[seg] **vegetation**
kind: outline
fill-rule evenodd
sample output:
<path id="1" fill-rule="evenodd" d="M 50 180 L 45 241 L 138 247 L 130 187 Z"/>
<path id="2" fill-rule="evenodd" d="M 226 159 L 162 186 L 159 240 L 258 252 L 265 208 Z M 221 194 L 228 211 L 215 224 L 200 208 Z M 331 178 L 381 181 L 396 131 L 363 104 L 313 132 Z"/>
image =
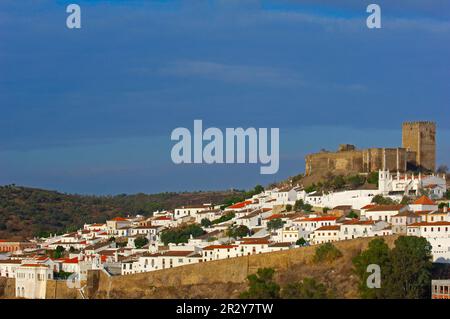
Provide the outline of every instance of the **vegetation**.
<path id="1" fill-rule="evenodd" d="M 438 207 L 439 209 L 443 209 L 445 207 L 449 208 L 449 203 L 446 203 L 442 202 L 440 203 L 439 203 Z"/>
<path id="2" fill-rule="evenodd" d="M 291 212 L 293 207 L 292 206 L 291 204 L 287 204 L 286 206 L 286 210 L 287 212 Z"/>
<path id="3" fill-rule="evenodd" d="M 379 299 L 384 297 L 384 286 L 388 273 L 387 268 L 388 270 L 390 262 L 389 257 L 389 248 L 383 239 L 374 239 L 369 244 L 367 250 L 362 252 L 352 260 L 354 267 L 354 271 L 359 279 L 358 287 L 361 298 L 368 299 Z M 375 289 L 367 287 L 367 280 L 371 273 L 367 272 L 367 267 L 372 264 L 379 265 L 381 270 L 381 283 L 383 283 L 380 289 Z"/>
<path id="4" fill-rule="evenodd" d="M 316 248 L 315 253 L 313 257 L 313 261 L 316 263 L 323 262 L 330 262 L 342 256 L 342 252 L 331 243 L 325 243 Z"/>
<path id="5" fill-rule="evenodd" d="M 399 204 L 393 200 L 392 199 L 387 197 L 383 197 L 382 195 L 377 195 L 372 199 L 372 203 L 374 203 L 380 205 L 388 205 Z"/>
<path id="6" fill-rule="evenodd" d="M 247 278 L 249 285 L 248 290 L 242 293 L 240 297 L 244 299 L 275 299 L 280 297 L 280 286 L 275 282 L 273 278 L 275 271 L 271 268 L 259 268 L 256 274 L 250 275 Z"/>
<path id="7" fill-rule="evenodd" d="M 317 186 L 313 183 L 313 184 L 307 187 L 304 188 L 306 189 L 304 189 L 306 193 L 310 193 L 315 191 L 317 190 Z"/>
<path id="8" fill-rule="evenodd" d="M 212 224 L 219 224 L 225 222 L 234 218 L 235 217 L 235 213 L 234 212 L 230 212 L 223 215 L 219 218 L 215 220 L 212 221 Z"/>
<path id="9" fill-rule="evenodd" d="M 353 211 L 352 211 L 346 216 L 349 218 L 359 218 L 358 214 Z"/>
<path id="10" fill-rule="evenodd" d="M 447 190 L 445 194 L 445 198 L 450 200 L 450 189 L 448 190 Z"/>
<path id="11" fill-rule="evenodd" d="M 367 183 L 376 185 L 378 188 L 379 174 L 378 172 L 371 172 L 367 177 Z"/>
<path id="12" fill-rule="evenodd" d="M 280 298 L 291 299 L 323 299 L 332 298 L 333 294 L 328 290 L 324 284 L 318 282 L 313 278 L 305 278 L 300 282 L 288 284 L 282 288 L 278 285 L 274 279 L 275 270 L 272 268 L 259 268 L 257 273 L 247 277 L 248 283 L 248 289 L 239 296 L 244 299 L 276 299 Z"/>
<path id="13" fill-rule="evenodd" d="M 302 282 L 287 284 L 281 291 L 281 297 L 284 299 L 328 299 L 332 297 L 332 295 L 327 289 L 325 285 L 317 282 L 314 278 L 310 278 L 306 277 L 308 278 L 304 278 Z"/>
<path id="14" fill-rule="evenodd" d="M 139 249 L 143 247 L 149 243 L 148 239 L 142 236 L 140 236 L 135 238 L 134 243 L 136 248 Z"/>
<path id="15" fill-rule="evenodd" d="M 303 200 L 301 199 L 299 200 L 297 200 L 294 205 L 294 210 L 296 211 L 300 211 L 311 212 L 312 210 L 312 206 L 309 204 L 305 204 Z"/>
<path id="16" fill-rule="evenodd" d="M 306 241 L 303 237 L 301 238 L 296 241 L 296 245 L 303 246 L 304 246 L 308 243 Z"/>
<path id="17" fill-rule="evenodd" d="M 196 224 L 189 225 L 180 227 L 166 230 L 161 233 L 161 241 L 166 245 L 169 243 L 187 243 L 191 236 L 195 238 L 204 234 L 205 232 L 200 225 Z"/>
<path id="18" fill-rule="evenodd" d="M 245 237 L 251 235 L 251 231 L 250 230 L 247 226 L 243 225 L 238 225 L 240 226 L 232 226 L 228 228 L 227 232 L 227 236 L 229 237 L 236 238 L 234 239 Z"/>
<path id="19" fill-rule="evenodd" d="M 0 238 L 23 239 L 35 236 L 48 237 L 52 234 L 60 234 L 78 229 L 85 223 L 98 223 L 119 216 L 124 216 L 128 213 L 150 216 L 154 210 L 173 209 L 187 204 L 220 203 L 231 196 L 242 196 L 242 192 L 235 191 L 231 192 L 202 192 L 180 193 L 164 193 L 149 195 L 140 193 L 133 195 L 122 194 L 113 196 L 93 196 L 71 195 L 52 191 L 9 185 L 0 187 Z"/>
<path id="20" fill-rule="evenodd" d="M 368 249 L 362 252 L 353 259 L 354 270 L 359 279 L 359 291 L 362 298 L 392 298 L 409 299 L 428 298 L 431 275 L 432 264 L 431 259 L 431 246 L 425 238 L 410 236 L 401 236 L 394 242 L 395 246 L 391 251 L 382 239 L 375 239 L 370 242 Z M 380 265 L 381 275 L 381 287 L 371 289 L 367 287 L 367 279 L 370 274 L 367 271 L 367 267 L 372 264 Z"/>
<path id="21" fill-rule="evenodd" d="M 232 194 L 234 195 L 228 197 L 223 200 L 223 205 L 220 207 L 223 209 L 236 203 L 244 201 L 246 199 L 250 198 L 255 195 L 258 194 L 262 193 L 264 191 L 264 187 L 260 185 L 256 185 L 253 190 L 247 191 L 240 191 L 239 194 Z"/>
<path id="22" fill-rule="evenodd" d="M 74 273 L 70 272 L 67 272 L 62 271 L 58 272 L 54 272 L 54 279 L 59 280 L 66 280 Z"/>
<path id="23" fill-rule="evenodd" d="M 407 195 L 403 196 L 401 201 L 400 204 L 405 205 L 407 205 L 411 203 L 411 199 L 407 196 L 405 196 Z"/>
<path id="24" fill-rule="evenodd" d="M 209 219 L 205 218 L 204 217 L 201 221 L 201 226 L 205 228 L 207 228 L 211 227 L 212 223 Z"/>
<path id="25" fill-rule="evenodd" d="M 448 170 L 448 166 L 446 165 L 440 165 L 437 170 L 437 173 L 440 174 L 447 174 Z"/>
<path id="26" fill-rule="evenodd" d="M 283 227 L 284 223 L 281 218 L 275 218 L 267 222 L 267 229 L 270 230 L 274 230 L 279 229 Z"/>
<path id="27" fill-rule="evenodd" d="M 58 245 L 54 251 L 53 254 L 53 258 L 56 259 L 62 258 L 65 251 L 64 247 Z"/>

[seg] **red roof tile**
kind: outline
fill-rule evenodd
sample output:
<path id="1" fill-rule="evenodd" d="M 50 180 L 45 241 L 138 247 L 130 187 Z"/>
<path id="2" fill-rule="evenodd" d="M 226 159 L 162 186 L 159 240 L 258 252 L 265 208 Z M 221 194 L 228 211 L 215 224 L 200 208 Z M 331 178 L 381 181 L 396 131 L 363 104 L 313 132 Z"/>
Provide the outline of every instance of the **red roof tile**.
<path id="1" fill-rule="evenodd" d="M 431 199 L 424 195 L 420 197 L 420 198 L 413 202 L 414 205 L 436 205 L 436 203 L 431 200 Z"/>

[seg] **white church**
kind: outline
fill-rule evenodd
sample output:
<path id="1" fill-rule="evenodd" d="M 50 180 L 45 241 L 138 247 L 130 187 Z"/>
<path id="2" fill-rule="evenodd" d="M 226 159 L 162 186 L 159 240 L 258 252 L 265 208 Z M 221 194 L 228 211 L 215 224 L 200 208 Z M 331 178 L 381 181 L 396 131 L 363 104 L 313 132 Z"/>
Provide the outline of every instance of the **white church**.
<path id="1" fill-rule="evenodd" d="M 441 177 L 435 174 L 428 175 L 424 175 L 420 173 L 418 175 L 410 174 L 392 173 L 388 171 L 379 170 L 379 178 L 378 189 L 370 190 L 353 190 L 337 192 L 332 192 L 325 194 L 319 194 L 316 192 L 307 193 L 303 190 L 297 192 L 297 198 L 316 207 L 327 207 L 331 208 L 342 205 L 350 205 L 355 209 L 359 209 L 371 203 L 374 196 L 380 195 L 400 201 L 404 196 L 418 196 L 421 192 L 425 192 L 431 199 L 441 199 L 444 195 L 446 191 L 446 177 L 444 173 Z"/>

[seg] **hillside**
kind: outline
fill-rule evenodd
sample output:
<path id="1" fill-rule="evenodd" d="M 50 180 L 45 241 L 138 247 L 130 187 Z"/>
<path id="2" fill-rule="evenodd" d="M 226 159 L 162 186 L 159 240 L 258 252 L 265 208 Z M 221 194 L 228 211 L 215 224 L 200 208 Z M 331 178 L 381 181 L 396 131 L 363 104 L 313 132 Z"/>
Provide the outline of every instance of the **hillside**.
<path id="1" fill-rule="evenodd" d="M 92 273 L 88 282 L 88 295 L 92 298 L 182 298 L 238 298 L 240 293 L 247 288 L 247 276 L 256 272 L 259 268 L 270 267 L 276 270 L 276 282 L 282 286 L 287 284 L 300 281 L 306 277 L 312 277 L 326 285 L 334 294 L 338 298 L 358 298 L 357 279 L 353 271 L 352 258 L 359 254 L 362 250 L 366 249 L 368 244 L 374 238 L 359 238 L 351 240 L 336 242 L 335 246 L 342 252 L 343 256 L 331 262 L 314 263 L 312 260 L 315 253 L 316 246 L 304 247 L 282 251 L 234 258 L 189 265 L 146 273 L 108 277 L 101 272 Z M 385 240 L 391 248 L 397 236 L 386 236 Z"/>
<path id="2" fill-rule="evenodd" d="M 235 191 L 199 192 L 145 194 L 106 196 L 86 196 L 60 193 L 53 191 L 8 185 L 0 187 L 0 239 L 8 238 L 15 239 L 29 238 L 38 234 L 43 235 L 49 232 L 59 232 L 76 229 L 85 223 L 102 222 L 109 218 L 116 216 L 123 216 L 129 213 L 149 216 L 154 210 L 171 209 L 181 206 L 208 203 L 220 204 L 231 199 L 242 197 L 243 193 Z"/>

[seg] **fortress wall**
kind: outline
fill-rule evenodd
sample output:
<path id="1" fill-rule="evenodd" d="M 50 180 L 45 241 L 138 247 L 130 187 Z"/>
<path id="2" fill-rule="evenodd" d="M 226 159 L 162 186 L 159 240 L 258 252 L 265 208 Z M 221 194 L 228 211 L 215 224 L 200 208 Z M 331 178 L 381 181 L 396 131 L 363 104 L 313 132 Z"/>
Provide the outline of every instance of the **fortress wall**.
<path id="1" fill-rule="evenodd" d="M 69 288 L 65 280 L 49 280 L 47 281 L 46 290 L 46 299 L 81 299 L 80 293 L 79 293 L 77 289 Z"/>
<path id="2" fill-rule="evenodd" d="M 5 298 L 15 298 L 15 280 L 14 278 L 10 278 L 0 277 L 0 299 Z"/>
<path id="3" fill-rule="evenodd" d="M 330 172 L 337 174 L 343 174 L 367 172 L 371 172 L 380 170 L 384 168 L 393 171 L 405 171 L 408 157 L 406 149 L 400 148 L 369 148 L 369 149 L 349 151 L 325 152 L 308 155 L 305 160 L 306 164 L 306 175 Z"/>
<path id="4" fill-rule="evenodd" d="M 328 152 L 317 153 L 308 155 L 305 159 L 306 165 L 305 173 L 308 175 L 320 173 L 321 174 L 328 172 L 341 172 L 343 173 L 349 171 L 359 172 L 363 170 L 363 152 L 358 150 L 352 151 Z"/>
<path id="5" fill-rule="evenodd" d="M 337 174 L 363 173 L 376 171 L 385 168 L 391 171 L 406 171 L 408 164 L 416 165 L 434 171 L 436 164 L 436 142 L 435 138 L 436 130 L 436 126 L 434 122 L 409 122 L 403 123 L 402 132 L 402 148 L 372 148 L 361 150 L 354 150 L 354 145 L 341 145 L 339 152 L 322 152 L 305 156 L 305 174 L 310 175 L 314 174 L 323 175 L 329 172 Z"/>
<path id="6" fill-rule="evenodd" d="M 89 287 L 96 287 L 88 292 L 89 298 L 175 298 L 183 290 L 189 297 L 203 298 L 229 298 L 236 295 L 236 290 L 245 288 L 247 276 L 256 272 L 258 268 L 269 267 L 274 268 L 280 276 L 294 269 L 297 275 L 302 273 L 301 269 L 316 269 L 320 273 L 324 271 L 321 267 L 330 272 L 330 265 L 320 265 L 312 264 L 311 260 L 315 252 L 316 246 L 311 246 L 270 253 L 233 258 L 189 265 L 168 269 L 130 275 L 110 277 L 100 271 L 89 271 L 92 281 L 87 283 Z M 354 240 L 342 241 L 334 243 L 342 252 L 344 256 L 341 260 L 342 266 L 350 272 L 351 264 L 351 258 L 364 249 L 373 238 L 360 238 Z M 398 236 L 383 237 L 391 247 Z M 348 276 L 343 282 L 348 281 Z M 161 295 L 164 291 L 166 295 Z"/>

